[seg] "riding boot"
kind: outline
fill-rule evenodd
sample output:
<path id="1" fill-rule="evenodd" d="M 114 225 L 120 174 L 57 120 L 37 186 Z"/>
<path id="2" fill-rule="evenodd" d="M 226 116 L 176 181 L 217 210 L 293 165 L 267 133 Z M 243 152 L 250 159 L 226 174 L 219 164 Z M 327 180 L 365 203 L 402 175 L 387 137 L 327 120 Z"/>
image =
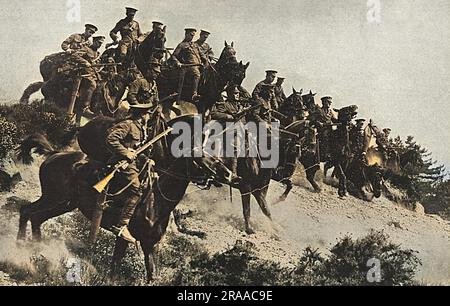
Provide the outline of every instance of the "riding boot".
<path id="1" fill-rule="evenodd" d="M 129 223 L 134 213 L 136 207 L 140 199 L 140 195 L 130 195 L 126 201 L 122 210 L 119 222 L 117 226 L 113 226 L 113 232 L 118 236 L 129 242 L 134 243 L 136 242 L 136 240 L 129 231 L 128 228 Z"/>
<path id="2" fill-rule="evenodd" d="M 95 113 L 91 110 L 90 105 L 91 107 L 91 100 L 94 92 L 96 88 L 95 84 L 91 83 L 87 88 L 83 90 L 81 96 L 81 100 L 83 107 L 83 111 L 82 115 L 87 118 L 91 118 L 95 117 Z"/>

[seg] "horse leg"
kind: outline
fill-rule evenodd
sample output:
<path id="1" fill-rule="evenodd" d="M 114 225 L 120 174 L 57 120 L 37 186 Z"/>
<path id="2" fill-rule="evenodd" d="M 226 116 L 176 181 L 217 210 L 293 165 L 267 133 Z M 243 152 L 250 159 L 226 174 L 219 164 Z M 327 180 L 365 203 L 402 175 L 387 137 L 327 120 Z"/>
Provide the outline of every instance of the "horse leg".
<path id="1" fill-rule="evenodd" d="M 146 271 L 146 279 L 147 283 L 150 283 L 154 278 L 154 274 L 158 274 L 158 267 L 156 263 L 156 251 L 155 244 L 152 243 L 148 241 L 141 241 L 141 247 L 143 251 L 144 255 L 144 259 Z"/>
<path id="2" fill-rule="evenodd" d="M 272 219 L 271 214 L 268 207 L 266 199 L 267 191 L 268 187 L 266 187 L 261 190 L 259 190 L 252 192 L 252 194 L 255 198 L 257 202 L 265 216 L 267 216 L 271 221 Z"/>
<path id="3" fill-rule="evenodd" d="M 314 166 L 306 170 L 306 175 L 307 179 L 310 183 L 314 189 L 315 192 L 319 193 L 321 192 L 321 188 L 320 187 L 315 180 L 315 175 L 318 169 L 318 166 Z"/>
<path id="4" fill-rule="evenodd" d="M 243 207 L 243 211 L 245 226 L 245 232 L 250 235 L 255 233 L 253 229 L 251 228 L 250 223 L 250 193 L 243 193 L 241 196 L 242 203 Z"/>
<path id="5" fill-rule="evenodd" d="M 289 194 L 293 187 L 293 186 L 292 182 L 290 178 L 283 180 L 282 183 L 285 184 L 285 190 L 283 194 L 280 197 L 278 201 L 278 202 L 282 202 L 286 200 Z"/>
<path id="6" fill-rule="evenodd" d="M 117 236 L 116 240 L 113 254 L 111 264 L 111 269 L 110 274 L 112 278 L 116 275 L 120 261 L 124 258 L 125 254 L 127 248 L 129 243 L 123 239 Z"/>
<path id="7" fill-rule="evenodd" d="M 32 215 L 30 219 L 32 226 L 32 234 L 33 240 L 40 241 L 42 237 L 41 232 L 41 225 L 46 221 L 52 218 L 62 215 L 75 209 L 75 206 L 71 205 L 69 201 L 60 202 L 60 203 L 52 201 L 47 201 L 45 202 L 41 202 L 43 207 L 38 208 Z M 51 206 L 48 208 L 45 206 Z"/>
<path id="8" fill-rule="evenodd" d="M 25 240 L 26 236 L 26 234 L 27 224 L 30 219 L 32 215 L 34 210 L 38 207 L 42 206 L 42 197 L 36 201 L 30 204 L 24 206 L 20 208 L 19 227 L 18 233 L 17 236 L 17 240 Z"/>
<path id="9" fill-rule="evenodd" d="M 335 168 L 339 181 L 338 195 L 341 197 L 342 197 L 346 196 L 347 192 L 346 183 L 346 176 L 340 164 L 336 165 L 335 164 Z"/>

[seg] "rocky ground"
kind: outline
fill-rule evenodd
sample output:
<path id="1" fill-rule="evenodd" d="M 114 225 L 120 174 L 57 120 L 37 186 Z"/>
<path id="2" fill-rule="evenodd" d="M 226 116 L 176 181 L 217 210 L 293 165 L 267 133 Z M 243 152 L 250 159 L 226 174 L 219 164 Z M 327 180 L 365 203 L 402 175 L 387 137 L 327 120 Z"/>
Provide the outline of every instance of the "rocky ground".
<path id="1" fill-rule="evenodd" d="M 190 187 L 185 199 L 179 207 L 182 212 L 190 212 L 190 216 L 182 220 L 189 229 L 205 232 L 207 238 L 201 239 L 195 237 L 189 238 L 204 245 L 206 249 L 212 253 L 223 251 L 232 246 L 239 240 L 250 242 L 255 245 L 259 257 L 276 261 L 286 266 L 294 266 L 305 247 L 312 246 L 326 253 L 343 235 L 350 234 L 356 238 L 367 234 L 371 229 L 382 230 L 389 235 L 392 241 L 410 249 L 416 250 L 423 264 L 417 276 L 418 281 L 428 284 L 450 284 L 450 223 L 436 216 L 408 210 L 383 197 L 368 203 L 350 196 L 340 200 L 334 187 L 323 184 L 323 192 L 319 194 L 313 192 L 302 179 L 298 178 L 294 188 L 285 202 L 274 204 L 283 190 L 282 186 L 274 182 L 269 191 L 269 202 L 273 217 L 271 222 L 260 211 L 255 200 L 252 204 L 252 223 L 256 231 L 255 235 L 248 235 L 244 233 L 242 210 L 238 191 L 233 191 L 233 202 L 230 201 L 229 190 L 226 188 L 201 191 L 194 186 Z M 40 192 L 37 177 L 38 160 L 33 167 L 18 166 L 23 180 L 12 192 L 0 194 L 0 263 L 29 264 L 30 258 L 36 254 L 33 250 L 18 246 L 15 241 L 18 221 L 17 204 L 24 200 L 32 201 L 38 198 Z M 38 249 L 42 255 L 55 261 L 70 256 L 63 237 L 58 233 L 61 229 L 61 221 L 57 224 L 50 221 L 45 225 L 43 234 L 54 239 L 47 242 Z M 0 285 L 11 285 L 20 284 L 0 268 Z M 71 218 L 70 214 L 64 218 Z"/>

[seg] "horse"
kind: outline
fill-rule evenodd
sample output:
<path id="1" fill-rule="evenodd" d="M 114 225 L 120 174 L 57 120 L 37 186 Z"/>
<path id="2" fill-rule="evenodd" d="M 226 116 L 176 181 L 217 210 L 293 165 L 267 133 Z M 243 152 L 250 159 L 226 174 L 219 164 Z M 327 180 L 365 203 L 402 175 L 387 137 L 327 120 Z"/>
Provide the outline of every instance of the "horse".
<path id="1" fill-rule="evenodd" d="M 246 71 L 250 63 L 245 64 L 238 62 L 235 56 L 236 52 L 234 48 L 234 44 L 229 44 L 225 41 L 225 46 L 216 64 L 210 63 L 203 70 L 199 84 L 198 91 L 200 99 L 196 104 L 201 113 L 205 113 L 213 104 L 221 99 L 221 94 L 227 86 L 233 84 L 240 85 L 246 76 Z M 160 97 L 166 97 L 176 92 L 180 94 L 179 100 L 190 101 L 191 97 L 188 97 L 185 93 L 186 84 L 182 75 L 182 68 L 172 68 L 169 61 L 163 65 L 161 74 L 157 81 Z"/>
<path id="2" fill-rule="evenodd" d="M 102 163 L 87 162 L 85 153 L 78 151 L 59 152 L 55 150 L 43 135 L 35 134 L 26 138 L 19 147 L 19 157 L 25 160 L 31 161 L 30 152 L 35 147 L 38 152 L 45 155 L 46 159 L 40 167 L 39 177 L 41 184 L 41 197 L 36 201 L 28 205 L 23 206 L 20 211 L 19 228 L 17 238 L 20 240 L 25 239 L 27 223 L 31 221 L 33 239 L 41 240 L 41 224 L 47 220 L 74 210 L 79 209 L 83 215 L 90 220 L 94 220 L 99 210 L 98 205 L 99 201 L 104 200 L 93 187 L 98 181 L 101 176 L 100 170 Z M 141 179 L 145 181 L 143 194 L 129 225 L 130 231 L 140 244 L 144 254 L 144 258 L 147 275 L 147 281 L 150 281 L 153 273 L 153 261 L 151 240 L 152 227 L 149 221 L 152 217 L 151 206 L 153 195 L 151 178 L 148 174 L 149 164 L 145 163 L 142 169 Z M 108 230 L 118 221 L 121 208 L 115 204 L 111 204 L 103 211 L 100 226 Z M 111 273 L 115 272 L 120 261 L 124 256 L 128 243 L 117 237 L 111 267 Z M 116 120 L 108 117 L 99 117 L 90 122 L 101 122 L 104 128 L 113 125 Z M 114 199 L 114 203 L 121 202 L 119 194 Z M 110 191 L 118 188 L 111 186 Z"/>
<path id="3" fill-rule="evenodd" d="M 310 125 L 306 132 L 306 144 L 302 149 L 300 160 L 305 169 L 307 179 L 310 183 L 316 192 L 320 192 L 321 188 L 315 181 L 315 174 L 320 168 L 320 163 L 325 162 L 335 168 L 335 172 L 339 181 L 338 194 L 341 198 L 347 194 L 347 187 L 346 183 L 347 179 L 344 170 L 345 166 L 350 157 L 349 138 L 349 128 L 351 121 L 357 114 L 357 105 L 351 105 L 338 110 L 338 123 L 334 125 L 337 128 L 334 130 L 329 127 L 327 138 L 322 134 L 317 136 L 316 127 Z M 311 92 L 307 98 L 312 99 Z"/>

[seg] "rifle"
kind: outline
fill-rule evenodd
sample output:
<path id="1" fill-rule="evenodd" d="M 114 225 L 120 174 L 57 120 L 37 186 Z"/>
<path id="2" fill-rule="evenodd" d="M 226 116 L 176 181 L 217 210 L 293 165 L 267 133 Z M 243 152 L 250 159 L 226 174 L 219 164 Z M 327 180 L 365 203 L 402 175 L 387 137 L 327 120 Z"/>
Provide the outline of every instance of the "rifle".
<path id="1" fill-rule="evenodd" d="M 96 184 L 92 187 L 98 192 L 101 193 L 106 187 L 120 169 L 123 169 L 129 166 L 130 162 L 125 160 L 123 160 L 114 165 L 113 170 L 106 176 Z M 173 128 L 168 128 L 167 130 L 158 135 L 150 141 L 144 145 L 136 151 L 136 157 L 138 156 L 158 141 L 167 135 L 171 132 L 172 132 Z"/>
<path id="2" fill-rule="evenodd" d="M 239 112 L 233 116 L 235 121 L 236 122 L 237 122 L 243 118 L 246 114 L 254 110 L 259 108 L 260 106 L 261 105 L 257 104 L 243 110 Z"/>

